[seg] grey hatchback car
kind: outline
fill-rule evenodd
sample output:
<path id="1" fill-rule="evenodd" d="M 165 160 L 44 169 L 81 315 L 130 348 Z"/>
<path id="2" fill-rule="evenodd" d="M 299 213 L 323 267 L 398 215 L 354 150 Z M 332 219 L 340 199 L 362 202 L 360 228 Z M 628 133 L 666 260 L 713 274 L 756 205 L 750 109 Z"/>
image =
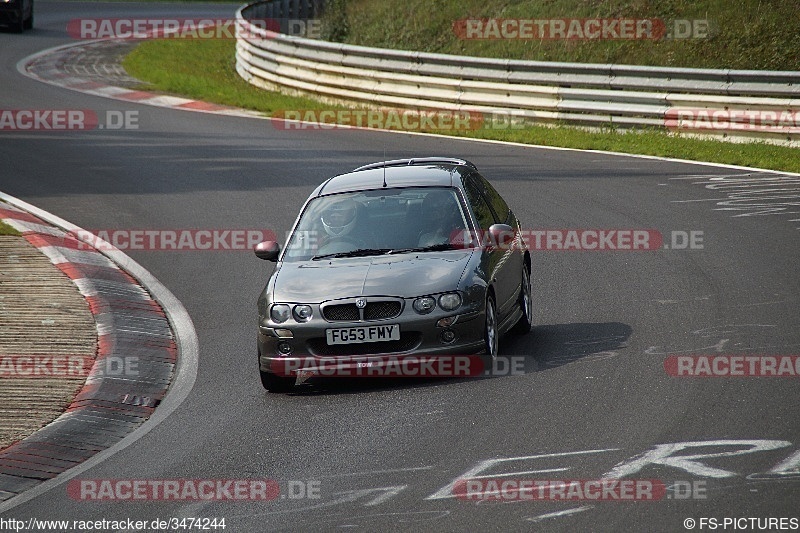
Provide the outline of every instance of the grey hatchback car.
<path id="1" fill-rule="evenodd" d="M 358 365 L 379 366 L 391 358 L 423 355 L 431 358 L 479 354 L 489 364 L 498 354 L 498 337 L 512 329 L 524 334 L 530 331 L 532 321 L 531 256 L 520 235 L 520 223 L 505 201 L 471 163 L 462 159 L 432 157 L 378 162 L 329 179 L 315 189 L 302 208 L 283 250 L 276 241 L 264 241 L 255 248 L 256 257 L 278 263 L 258 301 L 258 356 L 262 385 L 271 392 L 287 392 L 307 375 L 302 371 L 324 360 L 336 359 L 338 368 Z"/>

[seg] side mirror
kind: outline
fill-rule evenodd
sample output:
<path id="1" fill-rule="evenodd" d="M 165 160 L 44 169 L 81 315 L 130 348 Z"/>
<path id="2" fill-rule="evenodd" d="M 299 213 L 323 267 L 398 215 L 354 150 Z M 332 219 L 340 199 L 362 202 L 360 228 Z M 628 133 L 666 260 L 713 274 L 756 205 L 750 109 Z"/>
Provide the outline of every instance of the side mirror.
<path id="1" fill-rule="evenodd" d="M 513 228 L 506 224 L 492 224 L 489 228 L 490 243 L 492 247 L 502 250 L 508 250 L 513 244 L 515 237 L 515 233 Z"/>
<path id="2" fill-rule="evenodd" d="M 277 261 L 280 251 L 280 245 L 274 241 L 263 241 L 254 247 L 254 252 L 257 257 L 264 260 L 273 261 Z"/>

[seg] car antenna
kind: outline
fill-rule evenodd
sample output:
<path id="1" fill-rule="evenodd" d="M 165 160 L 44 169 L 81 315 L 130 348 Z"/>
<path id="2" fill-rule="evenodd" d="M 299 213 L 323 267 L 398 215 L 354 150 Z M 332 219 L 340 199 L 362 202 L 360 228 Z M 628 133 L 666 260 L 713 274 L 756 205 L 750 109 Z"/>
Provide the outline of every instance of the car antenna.
<path id="1" fill-rule="evenodd" d="M 386 178 L 386 148 L 384 144 L 384 155 L 383 174 L 383 185 L 381 185 L 385 188 L 387 187 Z"/>

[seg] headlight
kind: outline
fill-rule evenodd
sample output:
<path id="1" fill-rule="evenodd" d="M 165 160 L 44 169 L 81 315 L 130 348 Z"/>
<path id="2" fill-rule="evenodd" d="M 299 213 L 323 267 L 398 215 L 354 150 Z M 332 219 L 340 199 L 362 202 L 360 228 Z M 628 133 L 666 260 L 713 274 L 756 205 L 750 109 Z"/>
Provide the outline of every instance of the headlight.
<path id="1" fill-rule="evenodd" d="M 277 323 L 282 323 L 289 319 L 291 315 L 291 311 L 289 306 L 285 304 L 274 304 L 271 309 L 270 314 L 273 321 Z"/>
<path id="2" fill-rule="evenodd" d="M 454 310 L 460 306 L 462 302 L 461 297 L 459 293 L 448 293 L 440 296 L 438 301 L 441 308 L 446 311 L 450 311 Z"/>
<path id="3" fill-rule="evenodd" d="M 311 319 L 312 315 L 312 310 L 311 306 L 307 305 L 296 305 L 293 310 L 294 318 L 299 322 L 306 322 Z"/>
<path id="4" fill-rule="evenodd" d="M 431 312 L 435 308 L 436 302 L 433 297 L 422 297 L 416 299 L 413 304 L 413 307 L 416 312 L 420 314 L 427 314 Z"/>

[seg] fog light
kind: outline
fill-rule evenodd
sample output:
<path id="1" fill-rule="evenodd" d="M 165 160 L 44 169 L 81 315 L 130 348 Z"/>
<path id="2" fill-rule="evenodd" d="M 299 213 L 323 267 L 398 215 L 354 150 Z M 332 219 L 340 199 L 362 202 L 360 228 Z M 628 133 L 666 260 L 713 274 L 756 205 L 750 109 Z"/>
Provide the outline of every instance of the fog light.
<path id="1" fill-rule="evenodd" d="M 292 351 L 290 344 L 287 342 L 282 342 L 277 345 L 278 352 L 282 355 L 289 355 Z"/>
<path id="2" fill-rule="evenodd" d="M 456 336 L 455 332 L 449 329 L 444 331 L 440 334 L 440 338 L 442 342 L 447 344 L 451 343 L 455 340 Z"/>

